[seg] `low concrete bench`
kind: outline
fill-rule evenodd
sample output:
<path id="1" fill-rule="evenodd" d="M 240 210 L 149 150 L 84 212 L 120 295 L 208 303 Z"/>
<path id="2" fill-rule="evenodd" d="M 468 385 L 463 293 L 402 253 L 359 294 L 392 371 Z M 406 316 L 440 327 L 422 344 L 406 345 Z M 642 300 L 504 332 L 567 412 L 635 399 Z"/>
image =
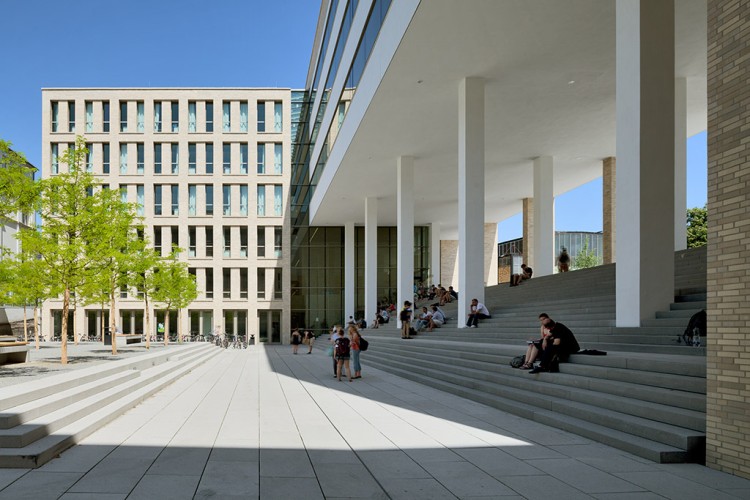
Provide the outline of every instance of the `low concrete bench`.
<path id="1" fill-rule="evenodd" d="M 22 363 L 27 362 L 28 352 L 30 349 L 26 342 L 0 342 L 0 365 Z"/>
<path id="2" fill-rule="evenodd" d="M 118 334 L 116 335 L 118 342 L 123 341 L 125 345 L 133 344 L 142 342 L 143 336 L 139 334 Z"/>

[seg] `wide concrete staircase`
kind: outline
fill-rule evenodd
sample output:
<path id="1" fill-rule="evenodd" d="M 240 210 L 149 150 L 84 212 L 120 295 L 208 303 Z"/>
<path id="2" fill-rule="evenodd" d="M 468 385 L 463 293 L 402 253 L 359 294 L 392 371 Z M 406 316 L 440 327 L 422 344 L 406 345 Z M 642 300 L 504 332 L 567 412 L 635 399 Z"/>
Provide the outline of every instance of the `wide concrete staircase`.
<path id="1" fill-rule="evenodd" d="M 416 381 L 538 421 L 579 434 L 657 462 L 702 462 L 705 451 L 705 348 L 688 346 L 678 341 L 692 314 L 705 307 L 705 252 L 705 248 L 675 253 L 676 301 L 638 328 L 615 328 L 615 266 L 611 265 L 533 279 L 518 287 L 499 286 L 486 288 L 485 301 L 493 317 L 481 322 L 478 329 L 458 328 L 455 303 L 444 308 L 451 320 L 442 328 L 420 333 L 415 340 L 403 341 L 395 329 L 364 330 L 371 347 L 363 356 L 363 362 Z M 508 366 L 511 358 L 525 352 L 527 339 L 539 338 L 539 312 L 544 312 L 571 328 L 583 348 L 607 351 L 607 356 L 573 355 L 569 363 L 561 364 L 559 373 L 532 374 Z"/>
<path id="2" fill-rule="evenodd" d="M 209 343 L 195 343 L 101 364 L 10 386 L 0 391 L 0 468 L 34 468 L 42 465 L 60 453 L 206 361 L 223 351 Z"/>

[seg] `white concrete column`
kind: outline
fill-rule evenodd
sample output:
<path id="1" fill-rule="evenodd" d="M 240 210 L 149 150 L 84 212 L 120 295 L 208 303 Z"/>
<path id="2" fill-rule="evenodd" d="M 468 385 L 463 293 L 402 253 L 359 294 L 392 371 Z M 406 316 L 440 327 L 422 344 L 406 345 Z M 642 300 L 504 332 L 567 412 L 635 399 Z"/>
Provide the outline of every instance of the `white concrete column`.
<path id="1" fill-rule="evenodd" d="M 400 307 L 406 300 L 413 302 L 414 298 L 414 171 L 414 158 L 409 156 L 400 156 L 397 161 L 397 282 L 398 303 Z"/>
<path id="2" fill-rule="evenodd" d="M 675 165 L 674 170 L 675 180 L 675 210 L 674 214 L 675 228 L 675 251 L 687 249 L 686 211 L 687 207 L 687 89 L 687 81 L 685 77 L 675 79 Z"/>
<path id="3" fill-rule="evenodd" d="M 670 0 L 616 0 L 616 150 L 617 164 L 616 177 L 616 295 L 616 323 L 617 327 L 640 326 L 642 319 L 652 318 L 657 310 L 666 309 L 674 299 L 674 193 L 675 151 L 674 2 Z"/>
<path id="4" fill-rule="evenodd" d="M 377 239 L 378 217 L 378 202 L 377 198 L 368 198 L 365 199 L 365 269 L 364 273 L 365 281 L 364 287 L 365 305 L 365 316 L 367 321 L 371 321 L 375 316 L 377 309 L 378 302 L 377 291 Z"/>
<path id="5" fill-rule="evenodd" d="M 552 275 L 555 259 L 554 236 L 555 227 L 554 216 L 554 164 L 552 156 L 542 156 L 534 159 L 533 168 L 533 177 L 534 195 L 533 210 L 534 214 L 533 225 L 534 264 L 532 268 L 534 277 Z"/>
<path id="6" fill-rule="evenodd" d="M 355 262 L 355 229 L 354 222 L 346 222 L 344 228 L 344 243 L 345 247 L 344 262 L 344 317 L 354 316 L 355 312 L 355 277 L 356 273 Z M 368 325 L 371 318 L 367 317 Z"/>
<path id="7" fill-rule="evenodd" d="M 493 286 L 498 284 L 498 223 L 489 223 L 484 225 L 484 235 L 485 279 L 485 286 Z"/>
<path id="8" fill-rule="evenodd" d="M 433 222 L 430 227 L 431 249 L 430 247 L 431 269 L 432 279 L 428 285 L 441 283 L 441 235 L 440 237 L 441 230 L 441 226 L 439 222 Z"/>
<path id="9" fill-rule="evenodd" d="M 459 83 L 458 150 L 458 221 L 459 233 L 458 256 L 459 263 L 458 290 L 459 294 L 458 309 L 458 326 L 464 327 L 472 297 L 484 301 L 484 235 L 485 193 L 485 130 L 484 107 L 484 81 L 480 78 L 465 78 Z"/>

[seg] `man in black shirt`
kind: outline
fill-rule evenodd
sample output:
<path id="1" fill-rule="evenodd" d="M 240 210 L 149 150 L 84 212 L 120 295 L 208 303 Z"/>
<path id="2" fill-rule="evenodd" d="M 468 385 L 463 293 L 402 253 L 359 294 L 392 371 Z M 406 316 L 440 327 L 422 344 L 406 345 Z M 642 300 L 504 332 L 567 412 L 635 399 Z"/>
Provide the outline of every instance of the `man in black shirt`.
<path id="1" fill-rule="evenodd" d="M 566 361 L 570 355 L 579 351 L 580 347 L 574 335 L 571 330 L 561 323 L 557 323 L 550 318 L 546 318 L 542 323 L 544 327 L 550 333 L 543 342 L 540 361 L 540 365 L 529 372 L 532 373 L 549 372 L 556 365 L 558 361 Z"/>

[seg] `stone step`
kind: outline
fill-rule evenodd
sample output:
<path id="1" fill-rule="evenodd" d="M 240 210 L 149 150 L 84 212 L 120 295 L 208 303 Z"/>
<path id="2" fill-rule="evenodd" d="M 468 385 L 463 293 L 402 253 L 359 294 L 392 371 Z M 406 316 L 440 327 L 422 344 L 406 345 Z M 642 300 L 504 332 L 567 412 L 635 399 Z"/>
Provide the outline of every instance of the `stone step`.
<path id="1" fill-rule="evenodd" d="M 707 305 L 705 301 L 691 301 L 687 302 L 678 302 L 670 304 L 670 310 L 695 310 L 696 312 L 702 309 L 706 309 L 706 305 Z"/>
<path id="2" fill-rule="evenodd" d="M 431 373 L 423 374 L 412 369 L 408 363 L 400 366 L 374 361 L 373 366 L 417 382 L 518 415 L 524 418 L 542 423 L 587 437 L 604 444 L 610 445 L 650 460 L 661 463 L 683 462 L 701 460 L 693 456 L 697 454 L 679 448 L 600 425 L 596 423 L 560 413 L 556 408 L 542 408 L 528 404 L 524 399 L 512 399 L 493 393 L 496 386 L 475 388 L 433 377 Z M 700 454 L 700 443 L 695 446 Z M 551 405 L 558 401 L 548 401 Z M 697 442 L 702 436 L 697 435 Z"/>
<path id="3" fill-rule="evenodd" d="M 129 380 L 109 390 L 103 391 L 94 397 L 77 401 L 65 409 L 56 411 L 9 430 L 4 430 L 0 436 L 5 443 L 13 444 L 26 443 L 19 447 L 8 447 L 4 444 L 0 451 L 0 467 L 39 467 L 66 449 L 177 379 L 222 352 L 219 348 L 194 348 L 192 353 L 181 353 L 177 356 L 157 365 L 144 368 L 138 378 Z M 36 436 L 41 426 L 47 431 L 39 438 L 27 443 L 30 436 Z"/>

